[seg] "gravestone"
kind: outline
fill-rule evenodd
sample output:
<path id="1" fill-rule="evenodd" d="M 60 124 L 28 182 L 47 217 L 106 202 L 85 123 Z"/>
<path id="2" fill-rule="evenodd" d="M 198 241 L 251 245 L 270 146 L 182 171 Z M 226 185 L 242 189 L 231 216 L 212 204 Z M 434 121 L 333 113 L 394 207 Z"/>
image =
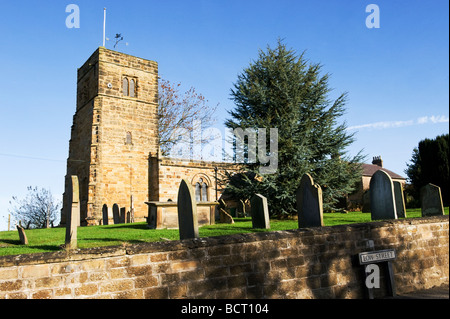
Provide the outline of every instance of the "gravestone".
<path id="1" fill-rule="evenodd" d="M 252 228 L 270 229 L 270 223 L 268 206 L 267 202 L 267 198 L 259 194 L 255 194 L 250 200 L 251 206 Z"/>
<path id="2" fill-rule="evenodd" d="M 297 204 L 298 220 L 298 224 L 299 228 L 304 227 L 319 227 L 323 226 L 323 209 L 322 192 L 321 187 L 317 184 L 315 184 L 312 178 L 309 174 L 304 174 L 300 182 L 300 185 L 297 190 L 296 196 Z"/>
<path id="3" fill-rule="evenodd" d="M 120 210 L 120 223 L 125 223 L 127 222 L 126 217 L 127 213 L 126 215 L 126 209 L 125 207 L 121 207 Z"/>
<path id="4" fill-rule="evenodd" d="M 120 210 L 118 204 L 114 204 L 113 207 L 113 220 L 114 224 L 120 224 Z"/>
<path id="5" fill-rule="evenodd" d="M 130 217 L 129 221 L 130 223 L 134 223 L 135 222 L 134 209 L 134 202 L 133 195 L 131 195 L 130 200 Z"/>
<path id="6" fill-rule="evenodd" d="M 199 237 L 198 228 L 197 203 L 196 202 L 195 193 L 191 184 L 187 180 L 183 179 L 180 184 L 178 193 L 177 204 L 178 220 L 180 239 L 182 240 L 184 239 L 197 238 Z"/>
<path id="7" fill-rule="evenodd" d="M 366 190 L 363 194 L 363 199 L 362 212 L 365 213 L 370 213 L 371 208 L 370 207 L 370 190 Z"/>
<path id="8" fill-rule="evenodd" d="M 17 225 L 17 229 L 19 234 L 19 237 L 21 244 L 26 245 L 28 245 L 28 240 L 26 235 L 25 232 L 24 228 L 19 225 Z"/>
<path id="9" fill-rule="evenodd" d="M 374 173 L 370 181 L 370 192 L 371 214 L 371 219 L 374 220 L 393 219 L 397 219 L 397 214 L 395 200 L 393 183 L 391 177 L 384 171 L 380 169 Z"/>
<path id="10" fill-rule="evenodd" d="M 68 212 L 69 216 L 67 216 L 65 245 L 66 249 L 77 249 L 77 228 L 79 224 L 80 218 L 80 204 L 79 187 L 78 176 L 71 176 L 71 180 L 69 182 L 69 187 L 68 191 L 69 201 L 71 204 L 71 208 Z"/>
<path id="11" fill-rule="evenodd" d="M 108 225 L 109 221 L 108 214 L 108 207 L 105 203 L 102 208 L 103 225 Z"/>
<path id="12" fill-rule="evenodd" d="M 398 218 L 406 218 L 406 212 L 404 196 L 402 183 L 398 181 L 393 181 L 394 191 L 395 200 L 397 215 Z"/>
<path id="13" fill-rule="evenodd" d="M 440 187 L 439 187 L 430 183 L 421 188 L 420 193 L 422 213 L 423 217 L 429 216 L 444 215 L 444 211 L 441 192 Z"/>

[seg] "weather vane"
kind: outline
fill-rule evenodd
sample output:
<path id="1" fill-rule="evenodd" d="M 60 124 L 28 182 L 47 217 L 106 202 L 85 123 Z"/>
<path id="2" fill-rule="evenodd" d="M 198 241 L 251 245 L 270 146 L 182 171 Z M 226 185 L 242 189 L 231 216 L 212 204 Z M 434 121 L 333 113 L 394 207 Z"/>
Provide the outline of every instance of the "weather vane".
<path id="1" fill-rule="evenodd" d="M 109 38 L 106 37 L 106 8 L 104 8 L 104 12 L 103 29 L 103 47 L 105 47 L 105 41 L 109 41 Z M 124 39 L 121 33 L 117 33 L 114 39 L 115 39 L 114 49 L 118 44 L 118 43 Z M 128 46 L 128 42 L 126 42 L 125 45 Z"/>
<path id="2" fill-rule="evenodd" d="M 119 33 L 120 34 L 116 34 L 115 39 L 116 41 L 114 45 L 114 49 L 118 44 L 119 42 L 123 40 L 123 36 Z"/>

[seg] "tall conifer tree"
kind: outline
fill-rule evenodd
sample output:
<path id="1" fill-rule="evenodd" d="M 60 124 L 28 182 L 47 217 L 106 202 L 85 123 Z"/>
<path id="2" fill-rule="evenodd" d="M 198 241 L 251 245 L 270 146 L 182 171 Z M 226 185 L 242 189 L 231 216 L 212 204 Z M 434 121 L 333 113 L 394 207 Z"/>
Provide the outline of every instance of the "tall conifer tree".
<path id="1" fill-rule="evenodd" d="M 304 54 L 298 55 L 292 50 L 287 49 L 285 44 L 280 39 L 275 49 L 268 47 L 265 52 L 260 50 L 258 59 L 250 64 L 239 76 L 231 92 L 231 98 L 237 106 L 230 112 L 231 118 L 224 123 L 229 129 L 265 128 L 268 133 L 270 128 L 278 128 L 278 168 L 275 174 L 259 175 L 260 162 L 247 163 L 242 166 L 242 171 L 239 179 L 228 173 L 225 179 L 229 184 L 227 191 L 234 196 L 243 199 L 247 199 L 257 192 L 268 198 L 271 214 L 280 217 L 296 214 L 295 192 L 304 173 L 310 173 L 314 179 L 323 188 L 324 210 L 335 210 L 340 200 L 352 191 L 361 177 L 361 166 L 362 156 L 358 154 L 350 159 L 345 150 L 354 140 L 353 134 L 348 134 L 345 123 L 338 123 L 339 118 L 344 114 L 347 94 L 343 94 L 333 101 L 329 100 L 328 74 L 321 75 L 321 65 L 310 63 L 304 59 Z"/>

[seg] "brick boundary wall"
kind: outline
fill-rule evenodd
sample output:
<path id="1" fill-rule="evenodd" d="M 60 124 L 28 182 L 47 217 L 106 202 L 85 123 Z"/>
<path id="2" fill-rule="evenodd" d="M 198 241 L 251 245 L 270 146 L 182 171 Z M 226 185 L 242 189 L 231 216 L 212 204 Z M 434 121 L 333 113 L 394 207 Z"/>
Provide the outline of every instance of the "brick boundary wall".
<path id="1" fill-rule="evenodd" d="M 361 268 L 355 261 L 355 255 L 364 251 L 387 249 L 395 248 L 398 258 L 393 262 L 397 292 L 404 293 L 440 285 L 449 281 L 449 216 L 443 216 L 304 229 L 261 233 L 245 234 L 179 241 L 137 244 L 72 251 L 69 255 L 64 251 L 38 254 L 0 257 L 0 299 L 87 298 L 121 299 L 160 298 L 333 298 L 364 298 L 364 279 Z M 376 290 L 376 297 L 384 296 L 387 290 L 382 287 Z"/>

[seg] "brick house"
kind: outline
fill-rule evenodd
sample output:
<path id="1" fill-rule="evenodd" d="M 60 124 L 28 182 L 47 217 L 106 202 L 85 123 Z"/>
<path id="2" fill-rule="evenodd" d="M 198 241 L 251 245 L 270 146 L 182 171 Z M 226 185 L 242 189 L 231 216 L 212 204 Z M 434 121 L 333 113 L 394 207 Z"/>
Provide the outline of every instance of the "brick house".
<path id="1" fill-rule="evenodd" d="M 362 164 L 362 168 L 363 170 L 361 180 L 356 191 L 348 196 L 347 204 L 347 208 L 351 210 L 361 210 L 364 212 L 370 211 L 370 200 L 368 192 L 371 178 L 375 172 L 381 169 L 389 175 L 393 181 L 399 181 L 402 185 L 404 187 L 406 183 L 406 178 L 394 172 L 383 167 L 383 162 L 381 156 L 378 156 L 373 158 L 372 164 Z"/>

